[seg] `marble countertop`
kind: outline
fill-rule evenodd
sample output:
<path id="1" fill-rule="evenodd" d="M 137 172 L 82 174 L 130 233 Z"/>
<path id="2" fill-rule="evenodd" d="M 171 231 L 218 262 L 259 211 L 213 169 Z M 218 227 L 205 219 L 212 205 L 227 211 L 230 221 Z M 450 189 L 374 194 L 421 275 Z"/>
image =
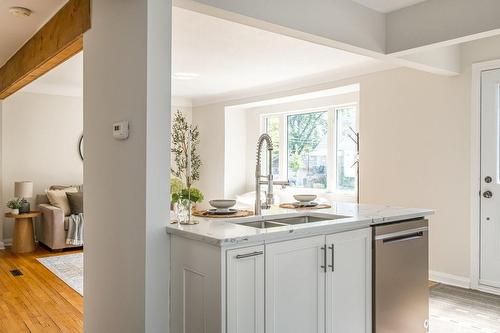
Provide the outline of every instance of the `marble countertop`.
<path id="1" fill-rule="evenodd" d="M 330 209 L 304 210 L 285 209 L 273 206 L 270 210 L 262 210 L 262 215 L 239 218 L 207 218 L 193 217 L 200 224 L 188 225 L 170 224 L 167 228 L 168 233 L 208 243 L 216 246 L 225 247 L 260 244 L 282 240 L 359 229 L 378 224 L 423 217 L 434 214 L 434 210 L 363 204 L 341 203 L 334 203 Z M 262 229 L 239 225 L 239 223 L 274 218 L 301 216 L 305 215 L 326 218 L 330 215 L 342 215 L 348 217 L 345 218 Z"/>

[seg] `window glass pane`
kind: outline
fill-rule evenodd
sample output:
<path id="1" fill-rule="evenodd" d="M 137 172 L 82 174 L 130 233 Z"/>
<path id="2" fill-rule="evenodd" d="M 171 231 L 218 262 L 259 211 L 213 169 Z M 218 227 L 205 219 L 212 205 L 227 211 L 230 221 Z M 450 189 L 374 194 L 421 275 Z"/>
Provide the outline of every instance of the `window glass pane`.
<path id="1" fill-rule="evenodd" d="M 299 187 L 323 189 L 327 187 L 327 175 L 328 113 L 325 111 L 320 112 L 297 114 L 287 116 L 287 135 L 288 157 L 288 178 L 293 186 Z"/>
<path id="2" fill-rule="evenodd" d="M 276 116 L 277 117 L 267 117 L 265 125 L 266 127 L 266 133 L 270 135 L 273 143 L 272 162 L 272 172 L 274 176 L 279 176 L 280 164 L 279 158 L 280 140 L 280 118 Z M 265 158 L 267 161 L 267 153 Z"/>
<path id="3" fill-rule="evenodd" d="M 339 190 L 355 191 L 356 187 L 357 167 L 357 158 L 358 158 L 356 141 L 358 140 L 356 136 L 356 107 L 348 107 L 344 108 L 336 109 L 336 138 L 337 144 L 336 159 L 337 163 L 336 168 L 337 173 L 336 178 L 336 188 Z"/>

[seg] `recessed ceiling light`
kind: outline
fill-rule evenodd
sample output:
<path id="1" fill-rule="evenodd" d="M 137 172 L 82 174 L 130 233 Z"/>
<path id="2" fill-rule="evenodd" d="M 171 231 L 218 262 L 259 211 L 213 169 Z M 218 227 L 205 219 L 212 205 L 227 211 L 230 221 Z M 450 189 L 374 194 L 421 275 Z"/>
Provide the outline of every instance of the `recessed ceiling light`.
<path id="1" fill-rule="evenodd" d="M 200 75 L 196 73 L 178 72 L 176 74 L 175 72 L 172 76 L 173 79 L 182 80 L 190 80 L 198 78 Z"/>
<path id="2" fill-rule="evenodd" d="M 10 8 L 9 9 L 9 13 L 17 17 L 29 17 L 32 13 L 32 11 L 30 9 L 22 7 L 12 7 Z"/>

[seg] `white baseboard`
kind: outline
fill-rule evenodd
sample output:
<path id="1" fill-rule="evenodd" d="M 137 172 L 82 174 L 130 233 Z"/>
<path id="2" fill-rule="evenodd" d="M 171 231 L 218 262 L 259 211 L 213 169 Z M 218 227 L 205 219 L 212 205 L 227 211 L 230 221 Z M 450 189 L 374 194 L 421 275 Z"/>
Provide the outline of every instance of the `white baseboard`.
<path id="1" fill-rule="evenodd" d="M 477 290 L 487 293 L 498 295 L 500 295 L 500 289 L 498 288 L 482 285 L 480 285 Z"/>
<path id="2" fill-rule="evenodd" d="M 436 282 L 458 287 L 469 289 L 471 288 L 471 283 L 469 278 L 464 277 L 435 271 L 429 271 L 429 280 Z"/>

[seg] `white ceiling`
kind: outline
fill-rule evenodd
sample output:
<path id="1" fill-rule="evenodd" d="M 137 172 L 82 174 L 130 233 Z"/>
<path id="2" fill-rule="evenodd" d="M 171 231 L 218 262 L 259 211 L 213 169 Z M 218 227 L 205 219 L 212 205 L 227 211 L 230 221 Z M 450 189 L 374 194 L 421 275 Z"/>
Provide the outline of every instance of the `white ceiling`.
<path id="1" fill-rule="evenodd" d="M 0 67 L 30 38 L 34 35 L 36 31 L 48 21 L 68 0 L 0 0 Z M 14 16 L 9 13 L 9 7 L 27 7 L 33 11 L 32 15 L 28 17 L 18 17 Z"/>
<path id="2" fill-rule="evenodd" d="M 48 94 L 68 96 L 83 96 L 83 53 L 81 52 L 74 56 L 23 88 L 19 91 L 28 92 Z"/>
<path id="3" fill-rule="evenodd" d="M 194 73 L 200 75 L 190 80 L 172 79 L 172 95 L 189 101 L 196 105 L 231 99 L 253 96 L 271 92 L 310 86 L 347 77 L 389 68 L 387 64 L 370 58 L 280 35 L 225 20 L 174 7 L 173 12 L 173 56 L 172 73 Z M 83 87 L 83 55 L 79 54 L 25 87 L 21 91 L 74 96 L 82 96 Z"/>
<path id="4" fill-rule="evenodd" d="M 172 95 L 192 99 L 195 104 L 208 103 L 237 96 L 242 97 L 241 92 L 256 92 L 265 88 L 274 89 L 278 86 L 286 86 L 289 82 L 312 81 L 326 74 L 330 80 L 338 79 L 338 75 L 364 67 L 380 66 L 380 62 L 367 57 L 277 34 L 180 8 L 173 7 L 173 49 L 172 54 L 173 64 Z M 190 80 L 175 79 L 175 73 L 193 73 L 200 76 Z"/>
<path id="5" fill-rule="evenodd" d="M 419 3 L 423 2 L 428 0 L 351 0 L 358 3 L 364 6 L 383 13 L 387 13 Z"/>

